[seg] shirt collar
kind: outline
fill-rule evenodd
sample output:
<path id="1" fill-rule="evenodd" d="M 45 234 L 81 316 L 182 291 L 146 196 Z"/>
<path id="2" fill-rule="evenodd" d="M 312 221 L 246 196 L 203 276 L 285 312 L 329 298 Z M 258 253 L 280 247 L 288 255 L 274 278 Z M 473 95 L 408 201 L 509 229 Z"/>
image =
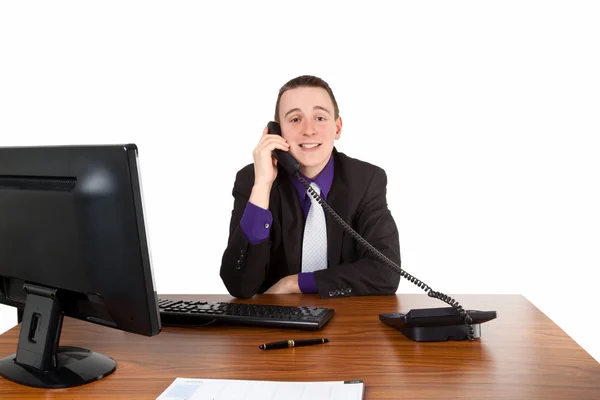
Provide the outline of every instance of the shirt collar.
<path id="1" fill-rule="evenodd" d="M 315 182 L 321 190 L 323 200 L 327 199 L 327 196 L 331 187 L 334 175 L 334 170 L 333 153 L 328 162 L 322 171 L 313 179 L 308 178 L 303 173 L 299 173 L 309 184 Z M 292 178 L 292 181 L 297 191 L 300 199 L 304 200 L 307 195 L 308 197 L 307 191 L 303 184 L 296 178 Z"/>

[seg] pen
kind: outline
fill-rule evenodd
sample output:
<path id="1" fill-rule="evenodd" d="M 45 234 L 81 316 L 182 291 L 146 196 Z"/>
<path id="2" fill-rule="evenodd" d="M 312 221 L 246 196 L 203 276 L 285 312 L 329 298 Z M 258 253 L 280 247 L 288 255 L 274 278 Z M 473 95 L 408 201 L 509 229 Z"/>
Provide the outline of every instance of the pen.
<path id="1" fill-rule="evenodd" d="M 264 350 L 279 349 L 295 347 L 307 346 L 317 344 L 327 343 L 329 340 L 326 338 L 319 338 L 315 339 L 290 340 L 273 342 L 259 345 L 259 348 Z"/>

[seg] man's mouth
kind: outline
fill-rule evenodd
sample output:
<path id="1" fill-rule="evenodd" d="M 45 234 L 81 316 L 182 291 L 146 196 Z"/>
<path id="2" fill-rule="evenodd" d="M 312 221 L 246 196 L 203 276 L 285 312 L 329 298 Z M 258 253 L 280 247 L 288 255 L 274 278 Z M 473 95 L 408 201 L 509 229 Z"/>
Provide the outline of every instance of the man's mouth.
<path id="1" fill-rule="evenodd" d="M 300 147 L 308 149 L 316 148 L 317 147 L 321 145 L 318 143 L 307 143 L 305 144 L 300 144 Z"/>

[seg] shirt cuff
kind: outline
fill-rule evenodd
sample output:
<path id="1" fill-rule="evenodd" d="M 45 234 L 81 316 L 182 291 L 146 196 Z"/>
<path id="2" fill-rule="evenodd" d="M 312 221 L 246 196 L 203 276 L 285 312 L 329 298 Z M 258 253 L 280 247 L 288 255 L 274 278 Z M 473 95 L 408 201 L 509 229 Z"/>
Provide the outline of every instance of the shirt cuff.
<path id="1" fill-rule="evenodd" d="M 317 287 L 313 271 L 306 273 L 298 273 L 298 283 L 300 290 L 303 294 L 311 294 L 318 293 Z"/>
<path id="2" fill-rule="evenodd" d="M 267 209 L 262 208 L 248 201 L 240 222 L 241 229 L 250 243 L 255 244 L 259 243 L 264 240 L 269 236 L 272 219 L 272 213 Z"/>

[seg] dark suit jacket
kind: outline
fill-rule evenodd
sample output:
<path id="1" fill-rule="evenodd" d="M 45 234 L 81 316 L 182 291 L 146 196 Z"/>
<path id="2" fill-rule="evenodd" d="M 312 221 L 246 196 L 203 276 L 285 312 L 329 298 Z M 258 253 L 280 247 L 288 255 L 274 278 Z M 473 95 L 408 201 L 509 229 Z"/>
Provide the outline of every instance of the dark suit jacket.
<path id="1" fill-rule="evenodd" d="M 269 206 L 273 218 L 269 238 L 255 245 L 250 244 L 239 225 L 254 183 L 254 165 L 250 164 L 237 172 L 233 190 L 234 204 L 230 225 L 230 234 L 227 247 L 223 254 L 220 275 L 229 293 L 236 298 L 248 298 L 258 293 L 263 293 L 283 277 L 301 272 L 301 261 L 304 220 L 296 190 L 291 181 L 292 177 L 281 168 L 271 190 Z M 374 247 L 400 266 L 399 234 L 394 220 L 387 206 L 386 193 L 387 177 L 385 171 L 379 167 L 347 156 L 334 149 L 334 179 L 326 201 L 338 215 Z M 330 215 L 326 213 L 328 248 L 328 268 L 314 273 L 320 297 L 394 294 L 398 288 L 400 275 L 378 260 L 341 227 Z"/>

